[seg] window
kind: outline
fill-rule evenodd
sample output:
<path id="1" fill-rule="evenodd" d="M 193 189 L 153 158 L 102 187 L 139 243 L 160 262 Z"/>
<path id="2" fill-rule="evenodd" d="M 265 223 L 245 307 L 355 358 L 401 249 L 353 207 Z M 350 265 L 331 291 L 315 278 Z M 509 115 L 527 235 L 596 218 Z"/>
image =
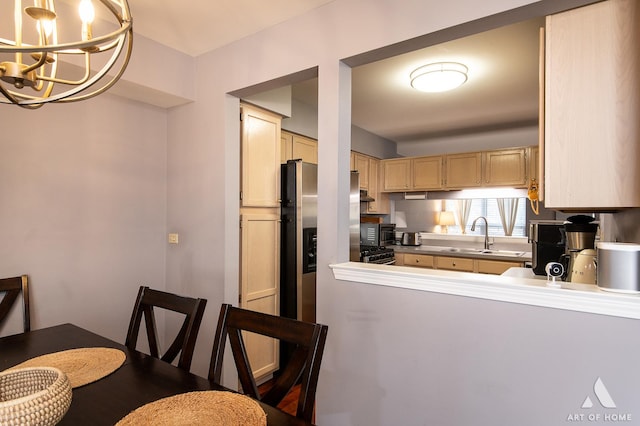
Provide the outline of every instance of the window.
<path id="1" fill-rule="evenodd" d="M 484 199 L 472 199 L 470 211 L 466 228 L 466 234 L 480 235 L 484 235 L 485 231 L 485 224 L 483 220 L 478 221 L 474 232 L 470 231 L 471 225 L 477 217 L 483 216 L 487 219 L 489 226 L 489 236 L 504 236 L 505 234 L 502 224 L 498 207 L 497 199 L 493 198 L 486 198 Z M 526 236 L 526 198 L 518 198 L 517 216 L 515 224 L 513 229 L 512 236 Z M 457 200 L 446 200 L 446 210 L 456 212 L 457 210 Z M 448 231 L 451 234 L 462 234 L 459 224 L 455 226 L 449 226 Z M 458 222 L 457 216 L 455 221 Z"/>

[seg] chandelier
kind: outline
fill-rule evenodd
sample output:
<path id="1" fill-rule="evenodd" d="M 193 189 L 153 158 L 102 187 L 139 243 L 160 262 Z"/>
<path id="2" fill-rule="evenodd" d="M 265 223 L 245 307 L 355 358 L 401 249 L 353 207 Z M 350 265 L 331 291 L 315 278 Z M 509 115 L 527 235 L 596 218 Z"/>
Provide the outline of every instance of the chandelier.
<path id="1" fill-rule="evenodd" d="M 78 0 L 75 8 L 71 6 L 72 0 L 33 0 L 33 6 L 23 7 L 22 0 L 14 0 L 14 12 L 6 11 L 9 0 L 3 0 L 0 9 L 0 92 L 4 97 L 0 96 L 1 103 L 18 105 L 25 108 L 34 109 L 51 102 L 65 103 L 88 99 L 104 92 L 114 85 L 122 75 L 130 59 L 133 39 L 132 21 L 127 0 L 95 0 L 101 7 L 96 10 L 91 0 Z"/>

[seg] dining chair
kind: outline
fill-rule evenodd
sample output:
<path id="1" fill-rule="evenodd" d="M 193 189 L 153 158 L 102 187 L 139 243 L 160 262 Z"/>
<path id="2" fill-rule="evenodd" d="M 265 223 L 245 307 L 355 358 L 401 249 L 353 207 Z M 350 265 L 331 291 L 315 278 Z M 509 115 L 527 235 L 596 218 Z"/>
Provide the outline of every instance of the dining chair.
<path id="1" fill-rule="evenodd" d="M 17 299 L 18 295 L 22 292 L 23 306 L 23 326 L 24 332 L 30 331 L 30 313 L 29 302 L 28 279 L 28 275 L 22 275 L 20 276 L 0 279 L 0 293 L 5 293 L 4 296 L 0 302 L 0 325 L 2 325 L 5 321 L 11 308 Z"/>
<path id="2" fill-rule="evenodd" d="M 221 384 L 222 365 L 226 341 L 228 336 L 243 393 L 276 408 L 297 382 L 301 383 L 296 416 L 308 422 L 312 422 L 320 366 L 328 329 L 326 325 L 305 322 L 234 307 L 228 304 L 222 304 L 218 321 L 208 378 L 216 384 Z M 253 375 L 243 337 L 243 331 L 251 332 L 270 337 L 292 344 L 294 348 L 287 365 L 281 365 L 271 388 L 261 395 L 258 389 Z"/>
<path id="3" fill-rule="evenodd" d="M 172 364 L 179 353 L 178 367 L 188 372 L 191 364 L 196 341 L 206 304 L 206 299 L 186 297 L 170 293 L 152 289 L 146 286 L 141 286 L 135 303 L 126 338 L 125 345 L 129 348 L 135 350 L 137 345 L 139 330 L 144 316 L 149 346 L 150 355 Z M 160 308 L 165 310 L 184 314 L 183 323 L 175 338 L 164 354 L 160 356 L 158 337 L 154 312 L 154 308 Z"/>

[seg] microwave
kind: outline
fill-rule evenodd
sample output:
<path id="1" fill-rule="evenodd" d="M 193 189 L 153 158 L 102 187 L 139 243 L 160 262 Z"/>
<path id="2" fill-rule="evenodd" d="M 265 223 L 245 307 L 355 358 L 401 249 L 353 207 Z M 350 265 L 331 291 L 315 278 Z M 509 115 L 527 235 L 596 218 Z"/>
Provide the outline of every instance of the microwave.
<path id="1" fill-rule="evenodd" d="M 395 244 L 395 224 L 362 223 L 360 225 L 360 245 L 368 247 L 381 247 L 393 245 Z"/>

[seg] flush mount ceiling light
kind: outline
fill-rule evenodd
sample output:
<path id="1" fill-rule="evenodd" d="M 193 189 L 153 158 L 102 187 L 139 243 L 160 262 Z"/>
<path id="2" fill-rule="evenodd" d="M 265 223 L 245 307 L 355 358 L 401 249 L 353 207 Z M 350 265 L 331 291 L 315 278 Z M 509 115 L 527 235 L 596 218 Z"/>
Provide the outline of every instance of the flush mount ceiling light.
<path id="1" fill-rule="evenodd" d="M 458 87 L 467 81 L 467 75 L 468 69 L 464 64 L 453 62 L 438 62 L 422 66 L 414 70 L 410 75 L 412 87 L 418 90 L 426 92 L 442 92 L 454 89 Z"/>
<path id="2" fill-rule="evenodd" d="M 34 0 L 34 6 L 22 7 L 22 0 L 14 0 L 13 14 L 9 9 L 10 1 L 3 1 L 0 7 L 0 16 L 8 17 L 13 16 L 13 39 L 6 39 L 7 34 L 0 33 L 0 92 L 5 96 L 0 98 L 1 103 L 18 105 L 25 108 L 34 109 L 51 102 L 70 102 L 88 99 L 109 90 L 123 74 L 131 55 L 133 34 L 132 21 L 127 0 L 96 0 L 102 6 L 99 11 L 106 22 L 99 27 L 109 29 L 94 36 L 93 20 L 96 13 L 91 0 L 77 0 L 78 9 L 72 10 L 68 5 L 69 1 L 59 3 L 61 9 L 57 11 L 53 0 Z M 106 74 L 113 69 L 111 75 Z"/>

